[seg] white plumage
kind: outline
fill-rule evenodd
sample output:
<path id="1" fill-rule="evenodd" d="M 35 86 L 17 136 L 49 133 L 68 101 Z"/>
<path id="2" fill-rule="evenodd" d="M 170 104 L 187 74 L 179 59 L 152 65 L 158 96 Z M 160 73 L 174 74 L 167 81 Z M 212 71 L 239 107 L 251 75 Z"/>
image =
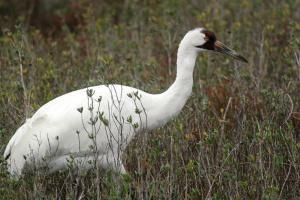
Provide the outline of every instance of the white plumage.
<path id="1" fill-rule="evenodd" d="M 218 41 L 216 39 L 213 33 L 202 28 L 198 28 L 188 32 L 184 37 L 179 46 L 177 57 L 177 73 L 175 81 L 168 90 L 160 94 L 150 94 L 140 90 L 126 86 L 118 85 L 104 85 L 96 86 L 71 92 L 56 98 L 44 105 L 29 119 L 19 128 L 10 140 L 6 148 L 4 156 L 7 160 L 9 172 L 13 175 L 20 176 L 27 167 L 42 167 L 47 166 L 50 172 L 65 169 L 72 163 L 76 166 L 83 170 L 87 170 L 96 164 L 106 168 L 110 168 L 118 172 L 122 173 L 126 172 L 121 160 L 122 154 L 127 146 L 134 136 L 142 131 L 146 131 L 154 129 L 163 125 L 180 112 L 186 102 L 192 91 L 193 79 L 193 71 L 197 55 L 200 51 L 209 50 L 221 52 L 243 61 L 246 61 L 243 57 L 237 54 Z"/>

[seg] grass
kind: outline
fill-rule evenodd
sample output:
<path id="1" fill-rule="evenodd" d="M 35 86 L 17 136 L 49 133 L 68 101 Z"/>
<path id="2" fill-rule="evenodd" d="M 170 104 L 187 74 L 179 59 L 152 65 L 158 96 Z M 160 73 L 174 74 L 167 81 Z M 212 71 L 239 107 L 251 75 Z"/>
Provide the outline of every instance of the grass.
<path id="1" fill-rule="evenodd" d="M 41 106 L 55 97 L 79 88 L 106 83 L 120 83 L 139 88 L 152 93 L 164 91 L 175 79 L 176 51 L 180 40 L 186 31 L 198 26 L 202 26 L 214 31 L 219 39 L 240 52 L 248 58 L 250 64 L 246 66 L 220 55 L 204 54 L 199 56 L 195 69 L 193 94 L 179 116 L 162 128 L 135 138 L 123 159 L 129 175 L 124 175 L 121 181 L 116 181 L 116 176 L 112 172 L 101 170 L 101 181 L 96 180 L 95 170 L 79 178 L 68 172 L 61 172 L 50 176 L 38 173 L 29 175 L 18 181 L 9 179 L 2 156 L 0 171 L 0 198 L 5 199 L 97 199 L 198 199 L 300 199 L 300 67 L 299 63 L 300 49 L 300 28 L 299 1 L 258 1 L 192 1 L 120 1 L 113 3 L 106 1 L 96 2 L 83 0 L 77 3 L 66 1 L 58 3 L 28 1 L 0 1 L 1 30 L 0 39 L 0 109 L 0 153 L 4 151 L 5 146 L 18 127 Z"/>

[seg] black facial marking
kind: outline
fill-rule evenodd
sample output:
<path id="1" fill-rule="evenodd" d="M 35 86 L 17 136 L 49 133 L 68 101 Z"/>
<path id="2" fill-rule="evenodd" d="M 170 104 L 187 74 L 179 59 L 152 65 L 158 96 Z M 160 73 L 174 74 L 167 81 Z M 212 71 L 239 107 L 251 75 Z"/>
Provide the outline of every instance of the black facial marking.
<path id="1" fill-rule="evenodd" d="M 196 46 L 199 48 L 205 49 L 208 50 L 214 50 L 215 48 L 215 44 L 216 38 L 215 34 L 211 31 L 204 29 L 201 31 L 205 36 L 205 38 L 206 42 L 202 45 Z"/>

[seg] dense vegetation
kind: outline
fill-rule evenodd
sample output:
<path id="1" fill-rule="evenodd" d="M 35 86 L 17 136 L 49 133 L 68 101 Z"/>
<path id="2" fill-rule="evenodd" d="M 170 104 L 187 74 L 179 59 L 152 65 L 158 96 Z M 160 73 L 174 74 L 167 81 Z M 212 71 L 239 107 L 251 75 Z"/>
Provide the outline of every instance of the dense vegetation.
<path id="1" fill-rule="evenodd" d="M 107 199 L 300 199 L 300 11 L 300 1 L 296 0 L 281 1 L 277 0 L 266 1 L 256 0 L 199 1 L 193 0 L 187 1 L 175 0 L 159 1 L 155 0 L 143 1 L 87 1 L 52 1 L 42 0 L 10 1 L 0 0 L 0 21 L 1 25 L 0 42 L 0 151 L 1 155 L 7 143 L 18 127 L 41 106 L 55 97 L 79 88 L 106 83 L 120 83 L 139 88 L 152 93 L 158 93 L 165 90 L 174 80 L 176 72 L 176 51 L 180 40 L 187 30 L 200 26 L 213 30 L 221 41 L 239 51 L 248 58 L 249 64 L 245 65 L 221 55 L 209 54 L 200 55 L 195 68 L 193 93 L 187 104 L 179 116 L 160 129 L 137 137 L 128 149 L 124 161 L 128 174 L 120 178 L 110 171 L 101 170 L 100 180 L 95 178 L 95 170 L 79 178 L 68 172 L 46 175 L 39 173 L 27 175 L 22 180 L 11 180 L 5 169 L 4 157 L 0 157 L 0 198 L 5 199 L 66 199 L 76 198 L 89 199 L 101 198 Z"/>

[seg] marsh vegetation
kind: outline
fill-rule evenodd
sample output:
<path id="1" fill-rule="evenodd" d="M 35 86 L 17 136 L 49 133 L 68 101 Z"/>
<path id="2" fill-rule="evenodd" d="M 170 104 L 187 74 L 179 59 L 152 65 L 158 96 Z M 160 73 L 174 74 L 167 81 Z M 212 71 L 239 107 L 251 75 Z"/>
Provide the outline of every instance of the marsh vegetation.
<path id="1" fill-rule="evenodd" d="M 44 0 L 8 1 L 0 0 L 1 27 L 0 40 L 0 146 L 1 156 L 7 143 L 18 127 L 41 106 L 56 97 L 71 91 L 89 86 L 110 83 L 118 83 L 142 89 L 150 93 L 158 93 L 165 90 L 175 79 L 176 71 L 176 53 L 179 41 L 186 32 L 192 28 L 201 26 L 214 31 L 220 40 L 242 53 L 250 62 L 246 66 L 222 55 L 202 53 L 198 58 L 194 74 L 194 86 L 192 96 L 179 116 L 160 129 L 136 137 L 127 150 L 122 160 L 128 173 L 119 179 L 112 171 L 100 169 L 92 171 L 79 177 L 69 171 L 46 175 L 42 173 L 29 174 L 19 180 L 10 179 L 6 171 L 4 158 L 0 156 L 0 198 L 5 199 L 184 199 L 300 199 L 300 15 L 299 11 L 300 1 L 296 0 L 282 1 L 237 0 L 217 1 L 184 1 L 176 0 L 158 1 L 154 0 L 146 1 L 48 1 Z"/>

